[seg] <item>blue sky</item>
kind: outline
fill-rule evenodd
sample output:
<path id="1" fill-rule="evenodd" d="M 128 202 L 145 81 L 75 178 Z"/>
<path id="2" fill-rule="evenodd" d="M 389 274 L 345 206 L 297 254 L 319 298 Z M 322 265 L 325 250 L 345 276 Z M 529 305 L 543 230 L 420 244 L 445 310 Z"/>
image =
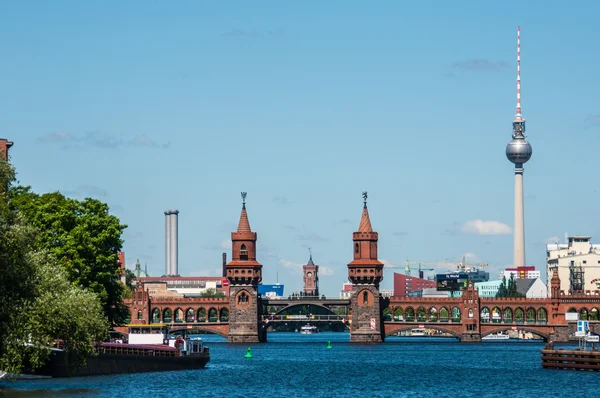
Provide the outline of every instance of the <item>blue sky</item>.
<path id="1" fill-rule="evenodd" d="M 522 25 L 522 104 L 534 157 L 525 165 L 526 261 L 544 270 L 546 240 L 569 233 L 590 235 L 600 242 L 600 228 L 595 213 L 600 195 L 597 180 L 600 120 L 596 16 L 600 7 L 594 2 L 508 1 L 497 4 L 478 2 L 313 1 L 295 2 L 223 2 L 65 1 L 0 3 L 0 136 L 16 142 L 10 153 L 22 184 L 31 185 L 38 192 L 60 191 L 75 197 L 92 196 L 107 202 L 128 227 L 125 237 L 126 259 L 132 268 L 138 255 L 153 276 L 164 273 L 164 209 L 179 209 L 179 267 L 181 275 L 217 275 L 223 250 L 230 256 L 230 232 L 236 228 L 241 205 L 240 191 L 247 191 L 250 223 L 259 240 L 259 259 L 264 265 L 264 283 L 275 283 L 277 270 L 287 293 L 302 288 L 300 265 L 308 260 L 308 246 L 321 269 L 321 291 L 336 296 L 347 276 L 346 264 L 352 259 L 352 232 L 358 228 L 362 205 L 361 191 L 368 191 L 372 225 L 379 234 L 379 255 L 388 265 L 382 288 L 392 288 L 393 265 L 403 270 L 405 260 L 438 263 L 459 261 L 465 253 L 469 262 L 488 262 L 493 275 L 512 262 L 513 171 L 504 153 L 515 111 L 516 27 Z"/>

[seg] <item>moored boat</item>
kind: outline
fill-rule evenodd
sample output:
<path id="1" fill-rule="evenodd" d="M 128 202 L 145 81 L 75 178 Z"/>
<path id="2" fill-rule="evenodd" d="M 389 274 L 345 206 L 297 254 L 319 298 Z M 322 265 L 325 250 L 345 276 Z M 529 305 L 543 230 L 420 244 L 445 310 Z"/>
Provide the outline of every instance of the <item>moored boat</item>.
<path id="1" fill-rule="evenodd" d="M 315 326 L 313 326 L 308 324 L 306 325 L 301 327 L 300 330 L 300 334 L 314 334 L 318 333 L 318 328 Z"/>
<path id="2" fill-rule="evenodd" d="M 505 340 L 509 340 L 510 338 L 509 334 L 504 334 L 503 332 L 500 332 L 496 333 L 490 334 L 482 338 L 482 340 L 491 341 Z"/>

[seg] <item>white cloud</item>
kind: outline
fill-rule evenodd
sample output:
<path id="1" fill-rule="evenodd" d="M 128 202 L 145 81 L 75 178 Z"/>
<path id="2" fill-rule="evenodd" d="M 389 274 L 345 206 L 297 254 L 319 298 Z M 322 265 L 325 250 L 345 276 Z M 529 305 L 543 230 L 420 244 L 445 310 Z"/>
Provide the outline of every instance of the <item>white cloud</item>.
<path id="1" fill-rule="evenodd" d="M 512 233 L 512 229 L 507 225 L 503 223 L 496 221 L 486 221 L 479 219 L 468 221 L 461 226 L 461 232 L 466 234 L 483 235 L 507 235 Z"/>
<path id="2" fill-rule="evenodd" d="M 330 276 L 334 274 L 334 272 L 332 268 L 324 266 L 319 266 L 319 272 L 318 270 L 319 275 L 328 276 Z"/>
<path id="3" fill-rule="evenodd" d="M 475 254 L 471 252 L 466 252 L 468 253 L 464 253 L 462 257 L 463 257 L 464 257 L 466 263 L 477 263 L 480 261 L 476 254 Z M 461 262 L 462 260 L 462 258 L 461 257 Z"/>

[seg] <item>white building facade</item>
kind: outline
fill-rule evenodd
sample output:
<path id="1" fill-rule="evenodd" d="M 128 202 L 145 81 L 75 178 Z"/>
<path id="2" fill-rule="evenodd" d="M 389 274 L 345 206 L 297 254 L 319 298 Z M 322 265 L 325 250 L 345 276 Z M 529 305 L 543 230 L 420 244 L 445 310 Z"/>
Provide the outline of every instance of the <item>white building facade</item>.
<path id="1" fill-rule="evenodd" d="M 591 237 L 587 236 L 573 236 L 567 238 L 568 243 L 564 244 L 559 243 L 547 245 L 546 268 L 547 266 L 547 280 L 550 281 L 553 275 L 552 269 L 558 266 L 558 274 L 561 282 L 560 289 L 566 292 L 570 291 L 581 292 L 596 290 L 600 290 L 600 245 L 591 243 Z M 550 285 L 548 282 L 547 291 L 550 296 Z"/>

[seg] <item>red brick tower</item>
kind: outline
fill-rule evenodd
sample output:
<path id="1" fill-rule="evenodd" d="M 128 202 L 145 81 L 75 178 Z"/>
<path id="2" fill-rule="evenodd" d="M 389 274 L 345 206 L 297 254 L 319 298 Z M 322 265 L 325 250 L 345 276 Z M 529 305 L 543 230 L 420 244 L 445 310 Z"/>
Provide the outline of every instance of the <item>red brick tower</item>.
<path id="1" fill-rule="evenodd" d="M 367 192 L 363 192 L 364 204 L 362 215 L 358 231 L 353 233 L 354 249 L 354 259 L 348 265 L 348 272 L 349 280 L 352 284 L 351 308 L 352 312 L 351 335 L 350 342 L 382 342 L 384 338 L 382 320 L 382 311 L 379 290 L 379 285 L 383 277 L 383 264 L 377 258 L 377 251 L 378 233 L 373 231 L 367 207 Z"/>
<path id="2" fill-rule="evenodd" d="M 461 316 L 463 320 L 463 328 L 460 342 L 481 342 L 480 325 L 480 305 L 478 291 L 475 287 L 473 281 L 469 280 L 466 289 L 463 290 L 461 295 L 462 305 Z"/>
<path id="3" fill-rule="evenodd" d="M 307 264 L 303 265 L 304 283 L 303 294 L 306 296 L 319 296 L 318 279 L 318 272 L 319 266 L 314 264 L 312 257 L 312 253 L 311 251 L 309 260 Z"/>
<path id="4" fill-rule="evenodd" d="M 8 161 L 8 153 L 9 149 L 13 146 L 13 142 L 6 140 L 8 139 L 0 138 L 0 148 L 1 156 L 3 156 L 5 161 Z"/>
<path id="5" fill-rule="evenodd" d="M 266 341 L 266 332 L 260 329 L 260 311 L 261 307 L 258 296 L 258 285 L 262 279 L 262 265 L 256 261 L 256 249 L 257 233 L 251 231 L 245 204 L 246 192 L 242 192 L 243 204 L 237 231 L 231 233 L 232 247 L 232 260 L 226 266 L 226 276 L 230 285 L 230 304 L 228 341 L 244 343 L 261 342 Z"/>
<path id="6" fill-rule="evenodd" d="M 558 273 L 558 268 L 559 267 L 555 266 L 551 268 L 552 273 L 551 282 L 551 312 L 550 316 L 553 323 L 559 323 L 559 317 L 564 314 L 559 314 L 560 298 L 560 279 Z"/>

